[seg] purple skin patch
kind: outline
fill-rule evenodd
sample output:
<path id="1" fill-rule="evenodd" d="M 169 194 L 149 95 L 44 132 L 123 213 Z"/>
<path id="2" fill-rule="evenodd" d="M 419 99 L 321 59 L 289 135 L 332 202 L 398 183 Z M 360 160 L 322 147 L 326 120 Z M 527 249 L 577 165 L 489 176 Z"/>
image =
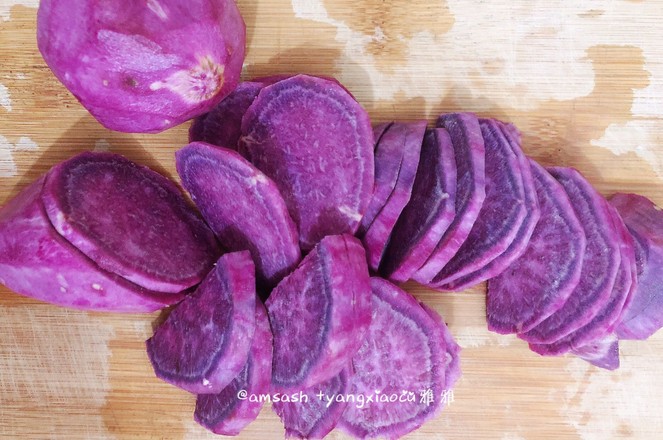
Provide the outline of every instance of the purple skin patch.
<path id="1" fill-rule="evenodd" d="M 274 289 L 266 303 L 274 337 L 274 353 L 272 385 L 276 390 L 287 392 L 311 387 L 335 376 L 346 366 L 361 344 L 371 320 L 371 291 L 365 253 L 358 239 L 348 235 L 326 236 L 302 261 L 299 266 Z"/>
<path id="2" fill-rule="evenodd" d="M 166 0 L 139 2 L 124 0 L 109 2 L 94 0 L 45 0 L 40 2 L 37 18 L 37 39 L 39 50 L 53 73 L 100 123 L 109 129 L 126 132 L 160 132 L 209 111 L 238 84 L 245 53 L 245 25 L 234 0 Z"/>
<path id="3" fill-rule="evenodd" d="M 385 280 L 378 278 L 371 278 L 373 293 L 373 318 L 363 345 L 352 359 L 354 370 L 350 386 L 349 395 L 374 396 L 378 393 L 385 396 L 413 394 L 413 399 L 395 402 L 366 401 L 363 407 L 350 403 L 338 425 L 342 430 L 357 438 L 396 438 L 406 435 L 437 415 L 442 409 L 442 396 L 446 386 L 445 373 L 448 364 L 442 320 L 432 318 L 430 309 L 425 309 L 411 295 Z M 418 393 L 429 392 L 431 400 L 422 399 Z"/>
<path id="4" fill-rule="evenodd" d="M 590 344 L 603 338 L 613 332 L 627 299 L 637 286 L 636 260 L 633 239 L 614 207 L 609 206 L 614 226 L 618 232 L 621 259 L 620 265 L 610 299 L 594 318 L 586 325 L 555 342 L 551 344 L 530 344 L 530 349 L 542 355 L 559 355 L 569 351 L 582 351 L 584 345 Z"/>
<path id="5" fill-rule="evenodd" d="M 427 260 L 453 220 L 455 212 L 456 182 L 456 168 L 453 147 L 448 132 L 440 127 L 432 130 L 427 130 L 421 150 L 420 160 L 413 186 L 411 198 L 403 210 L 393 230 L 379 268 L 380 275 L 393 281 L 402 282 L 407 281 Z"/>
<path id="6" fill-rule="evenodd" d="M 240 144 L 241 153 L 276 183 L 284 197 L 291 216 L 299 228 L 300 247 L 305 251 L 309 250 L 325 236 L 345 233 L 355 234 L 370 201 L 374 183 L 374 138 L 368 114 L 343 87 L 330 80 L 303 75 L 297 75 L 263 88 L 244 116 Z"/>
<path id="7" fill-rule="evenodd" d="M 363 238 L 363 243 L 366 250 L 369 266 L 373 271 L 377 271 L 393 230 L 402 211 L 410 200 L 419 162 L 421 148 L 426 128 L 425 121 L 410 123 L 394 123 L 381 139 L 383 139 L 378 146 L 379 153 L 382 145 L 388 145 L 393 148 L 389 152 L 390 158 L 382 151 L 380 156 L 376 155 L 376 168 L 378 163 L 390 160 L 401 163 L 392 183 L 384 186 L 390 187 L 391 191 L 387 198 L 379 209 Z M 372 206 L 378 197 L 374 197 L 371 202 Z"/>
<path id="8" fill-rule="evenodd" d="M 117 275 L 103 270 L 61 236 L 51 225 L 40 198 L 45 177 L 41 177 L 23 190 L 0 209 L 0 283 L 20 294 L 53 304 L 76 309 L 111 312 L 134 313 L 151 312 L 176 303 L 184 298 L 183 294 L 169 294 L 150 291 L 132 283 Z"/>
<path id="9" fill-rule="evenodd" d="M 246 364 L 255 330 L 256 299 L 254 266 L 248 251 L 223 254 L 213 269 L 195 291 L 179 304 L 146 343 L 148 355 L 157 377 L 171 384 L 195 394 L 219 394 L 242 370 Z"/>
<path id="10" fill-rule="evenodd" d="M 500 122 L 482 118 L 480 125 L 485 144 L 485 157 L 486 195 L 480 212 L 467 238 L 453 257 L 432 280 L 430 285 L 444 289 L 446 284 L 479 270 L 505 252 L 515 239 L 527 217 L 530 207 L 526 198 L 520 164 L 520 157 L 503 134 Z"/>
<path id="11" fill-rule="evenodd" d="M 194 417 L 197 423 L 216 434 L 231 436 L 237 435 L 249 424 L 257 418 L 264 404 L 264 400 L 260 400 L 259 396 L 269 393 L 271 379 L 272 357 L 272 335 L 266 311 L 262 303 L 257 300 L 256 305 L 255 320 L 256 326 L 247 362 L 242 370 L 235 379 L 218 394 L 201 394 L 197 396 Z M 246 399 L 240 400 L 237 395 L 242 390 L 246 391 Z M 251 396 L 257 396 L 252 400 Z"/>
<path id="12" fill-rule="evenodd" d="M 348 404 L 347 396 L 351 371 L 351 366 L 343 370 L 338 375 L 322 383 L 303 391 L 305 401 L 297 402 L 289 402 L 281 401 L 272 403 L 272 407 L 284 425 L 286 438 L 311 439 L 322 439 L 336 427 Z"/>
<path id="13" fill-rule="evenodd" d="M 608 202 L 616 208 L 633 236 L 636 246 L 638 274 L 638 285 L 624 309 L 615 333 L 620 339 L 632 339 L 645 340 L 663 327 L 663 270 L 663 211 L 649 199 L 641 195 L 617 193 Z"/>
<path id="14" fill-rule="evenodd" d="M 249 81 L 240 83 L 236 88 L 208 113 L 196 118 L 189 129 L 189 142 L 205 142 L 210 144 L 235 150 L 238 148 L 238 142 L 241 135 L 241 125 L 242 117 L 253 102 L 264 85 L 263 83 Z"/>
<path id="15" fill-rule="evenodd" d="M 282 196 L 274 182 L 234 151 L 204 143 L 195 142 L 176 152 L 176 166 L 184 187 L 189 193 L 208 224 L 226 250 L 231 251 L 249 250 L 256 265 L 256 275 L 259 288 L 269 290 L 296 267 L 301 258 L 296 227 L 288 212 Z"/>
<path id="16" fill-rule="evenodd" d="M 517 335 L 522 339 L 533 344 L 549 344 L 557 341 L 591 322 L 610 300 L 620 266 L 621 259 L 619 234 L 614 223 L 610 207 L 607 202 L 576 169 L 556 167 L 547 170 L 563 186 L 584 229 L 587 240 L 579 283 L 566 301 L 564 305 L 532 329 Z"/>
<path id="17" fill-rule="evenodd" d="M 481 129 L 477 117 L 471 113 L 454 113 L 441 115 L 437 121 L 437 126 L 447 129 L 453 144 L 457 176 L 454 219 L 427 260 L 413 275 L 413 279 L 423 284 L 429 283 L 444 267 L 450 261 L 467 238 L 478 216 L 485 199 L 486 182 L 485 177 L 485 147 Z"/>
<path id="18" fill-rule="evenodd" d="M 171 181 L 146 167 L 141 166 L 117 154 L 85 152 L 53 167 L 47 174 L 41 196 L 45 209 L 52 224 L 59 233 L 100 267 L 147 289 L 171 293 L 177 293 L 198 284 L 213 265 L 220 252 L 214 236 L 204 222 L 189 206 L 181 193 Z"/>
<path id="19" fill-rule="evenodd" d="M 488 281 L 486 304 L 487 321 L 489 330 L 502 334 L 526 332 L 535 326 L 562 307 L 579 282 L 587 239 L 583 228 L 563 187 L 543 168 L 530 158 L 530 164 L 534 180 L 541 212 L 541 216 L 523 254 L 505 271 Z"/>

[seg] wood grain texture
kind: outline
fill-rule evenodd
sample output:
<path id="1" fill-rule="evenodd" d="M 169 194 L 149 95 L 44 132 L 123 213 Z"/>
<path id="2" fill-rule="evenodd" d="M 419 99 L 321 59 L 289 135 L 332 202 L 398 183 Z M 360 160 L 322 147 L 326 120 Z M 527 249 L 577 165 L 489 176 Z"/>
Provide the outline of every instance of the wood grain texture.
<path id="1" fill-rule="evenodd" d="M 514 122 L 523 131 L 525 151 L 543 163 L 577 167 L 604 194 L 634 190 L 663 205 L 663 1 L 496 1 L 492 2 L 377 0 L 239 0 L 249 31 L 249 47 L 244 77 L 301 72 L 336 76 L 351 90 L 375 120 L 433 118 L 442 111 L 468 110 Z M 195 439 L 214 438 L 192 421 L 193 397 L 154 378 L 143 347 L 159 314 L 120 316 L 66 310 L 27 299 L 0 288 L 0 439 Z M 454 294 L 439 294 L 408 283 L 407 289 L 442 314 L 461 345 L 463 375 L 448 409 L 409 438 L 530 440 L 559 439 L 660 438 L 663 431 L 663 376 L 659 371 L 663 358 L 663 336 L 660 332 L 648 341 L 621 343 L 622 368 L 607 373 L 571 357 L 543 358 L 529 351 L 520 339 L 488 333 L 485 325 L 484 286 Z M 0 0 L 0 205 L 56 163 L 80 151 L 107 148 L 175 177 L 173 152 L 187 142 L 186 125 L 158 135 L 134 135 L 110 132 L 99 125 L 54 78 L 39 55 L 35 39 L 35 8 L 34 0 Z M 246 439 L 282 438 L 283 429 L 273 412 L 265 407 L 258 420 L 239 436 Z M 329 438 L 345 438 L 335 431 Z"/>

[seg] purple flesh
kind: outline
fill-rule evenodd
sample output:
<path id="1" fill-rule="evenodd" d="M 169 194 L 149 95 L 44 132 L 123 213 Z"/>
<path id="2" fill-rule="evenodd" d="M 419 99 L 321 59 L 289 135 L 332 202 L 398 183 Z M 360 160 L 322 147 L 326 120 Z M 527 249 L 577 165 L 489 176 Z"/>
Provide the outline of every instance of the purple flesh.
<path id="1" fill-rule="evenodd" d="M 484 266 L 469 274 L 443 285 L 433 285 L 436 289 L 457 291 L 465 289 L 497 276 L 503 272 L 522 255 L 527 246 L 541 215 L 536 189 L 529 161 L 523 152 L 518 141 L 520 133 L 510 124 L 501 124 L 503 132 L 517 156 L 519 161 L 521 175 L 525 192 L 525 198 L 527 209 L 527 215 L 513 241 L 505 251 L 490 261 Z"/>
<path id="2" fill-rule="evenodd" d="M 609 335 L 602 339 L 590 344 L 588 344 L 579 349 L 574 350 L 574 354 L 593 365 L 608 370 L 616 370 L 620 366 L 619 353 L 619 343 L 617 338 L 613 335 Z"/>
<path id="3" fill-rule="evenodd" d="M 456 171 L 453 147 L 448 132 L 444 129 L 439 128 L 426 131 L 410 200 L 403 210 L 393 230 L 378 271 L 386 278 L 400 282 L 407 281 L 427 260 L 453 220 L 455 211 L 456 181 Z"/>
<path id="4" fill-rule="evenodd" d="M 79 309 L 113 312 L 151 312 L 180 301 L 184 296 L 180 294 L 168 294 L 150 291 L 132 283 L 115 274 L 104 271 L 57 233 L 50 222 L 41 202 L 41 194 L 45 177 L 40 177 L 0 209 L 0 283 L 20 294 L 61 306 Z"/>
<path id="5" fill-rule="evenodd" d="M 371 317 L 371 291 L 365 253 L 358 239 L 348 235 L 326 236 L 302 261 L 295 271 L 283 280 L 272 292 L 266 303 L 274 337 L 274 364 L 272 384 L 276 390 L 287 390 L 308 388 L 336 376 L 348 363 L 363 341 L 363 335 L 369 326 Z"/>
<path id="6" fill-rule="evenodd" d="M 508 249 L 521 229 L 531 208 L 526 197 L 520 165 L 521 154 L 517 155 L 507 138 L 503 136 L 500 122 L 493 120 L 480 120 L 481 130 L 485 141 L 486 187 L 486 196 L 479 214 L 467 238 L 455 255 L 433 279 L 430 284 L 436 287 L 445 288 L 448 283 L 480 270 Z"/>
<path id="7" fill-rule="evenodd" d="M 216 260 L 219 250 L 212 232 L 188 205 L 179 190 L 171 181 L 146 167 L 140 166 L 117 154 L 85 152 L 53 167 L 47 175 L 42 193 L 42 200 L 50 221 L 60 234 L 103 269 L 116 274 L 147 289 L 172 293 L 180 292 L 200 282 Z"/>
<path id="8" fill-rule="evenodd" d="M 620 193 L 613 196 L 610 200 L 610 204 L 616 208 L 632 234 L 636 244 L 638 272 L 638 285 L 620 317 L 621 322 L 616 329 L 617 336 L 621 339 L 646 339 L 663 327 L 663 273 L 663 211 L 651 201 L 644 196 Z"/>
<path id="9" fill-rule="evenodd" d="M 198 288 L 175 308 L 164 322 L 146 342 L 147 352 L 157 377 L 194 394 L 219 394 L 243 369 L 247 361 L 255 328 L 256 298 L 254 268 L 249 252 L 243 251 L 223 255 Z"/>
<path id="10" fill-rule="evenodd" d="M 231 436 L 237 435 L 250 423 L 257 418 L 265 400 L 257 399 L 249 399 L 248 396 L 258 396 L 267 394 L 270 389 L 273 345 L 271 331 L 266 311 L 263 305 L 259 300 L 256 304 L 255 319 L 255 330 L 247 362 L 242 370 L 235 379 L 218 394 L 201 394 L 197 396 L 194 417 L 197 423 L 216 434 Z M 238 399 L 238 393 L 242 390 L 246 390 L 247 398 L 243 400 Z"/>
<path id="11" fill-rule="evenodd" d="M 413 278 L 423 284 L 430 282 L 454 256 L 468 236 L 478 216 L 484 201 L 486 188 L 485 173 L 485 145 L 478 119 L 474 114 L 468 113 L 443 114 L 438 118 L 437 126 L 447 129 L 452 141 L 457 172 L 456 194 L 455 201 L 455 217 L 434 250 L 425 263 L 414 273 Z"/>
<path id="12" fill-rule="evenodd" d="M 518 335 L 522 339 L 531 343 L 550 344 L 579 329 L 594 319 L 610 300 L 621 261 L 619 233 L 614 223 L 610 207 L 606 201 L 576 169 L 556 167 L 548 170 L 560 183 L 565 190 L 585 231 L 587 242 L 583 260 L 580 281 L 563 306 L 533 328 Z"/>
<path id="13" fill-rule="evenodd" d="M 441 330 L 445 345 L 446 356 L 445 357 L 445 380 L 444 391 L 451 391 L 461 376 L 460 361 L 460 354 L 461 348 L 454 339 L 449 329 L 443 321 L 440 315 L 434 310 L 423 303 L 419 303 L 422 307 L 435 322 Z"/>
<path id="14" fill-rule="evenodd" d="M 362 408 L 352 404 L 348 406 L 338 426 L 356 438 L 381 437 L 386 438 L 398 438 L 416 429 L 439 413 L 446 384 L 445 373 L 447 366 L 447 354 L 442 321 L 434 318 L 412 296 L 385 280 L 378 278 L 371 278 L 373 293 L 373 319 L 363 344 L 353 359 L 354 374 L 351 380 L 350 395 L 374 396 L 378 393 L 389 396 L 414 394 L 414 399 L 396 402 L 366 402 Z M 420 393 L 430 390 L 432 401 L 427 402 L 420 398 Z"/>
<path id="15" fill-rule="evenodd" d="M 250 81 L 240 83 L 236 88 L 208 113 L 195 119 L 189 130 L 189 142 L 205 142 L 210 144 L 235 150 L 238 148 L 238 142 L 241 135 L 241 125 L 242 117 L 258 95 L 264 84 Z"/>
<path id="16" fill-rule="evenodd" d="M 260 171 L 234 151 L 202 143 L 193 143 L 176 152 L 177 170 L 185 188 L 191 195 L 207 223 L 219 239 L 225 249 L 232 251 L 249 250 L 256 265 L 256 275 L 259 286 L 269 289 L 274 286 L 297 265 L 301 258 L 296 227 L 289 215 L 284 201 L 276 185 Z"/>
<path id="17" fill-rule="evenodd" d="M 579 282 L 586 242 L 585 232 L 563 187 L 544 169 L 530 158 L 530 164 L 535 184 L 541 215 L 525 251 L 506 271 L 488 281 L 486 303 L 488 328 L 492 331 L 503 334 L 525 332 L 532 328 L 563 306 Z"/>
<path id="18" fill-rule="evenodd" d="M 40 2 L 37 19 L 37 39 L 40 52 L 55 75 L 104 127 L 123 132 L 159 132 L 209 111 L 238 84 L 245 53 L 245 26 L 234 0 L 168 0 L 141 2 L 122 0 L 112 2 L 80 0 L 45 0 Z"/>
<path id="19" fill-rule="evenodd" d="M 363 238 L 363 242 L 366 249 L 369 266 L 373 271 L 377 271 L 391 234 L 402 211 L 410 200 L 419 162 L 421 147 L 426 128 L 425 120 L 414 123 L 394 123 L 384 136 L 381 145 L 390 144 L 395 144 L 389 154 L 391 158 L 386 155 L 376 156 L 376 167 L 381 162 L 391 160 L 400 162 L 400 167 L 393 183 L 392 190 L 367 230 Z M 400 155 L 400 159 L 393 157 Z"/>
<path id="20" fill-rule="evenodd" d="M 615 227 L 618 232 L 621 258 L 620 265 L 610 299 L 594 318 L 586 325 L 555 342 L 551 344 L 530 344 L 530 349 L 542 355 L 558 355 L 570 351 L 583 350 L 583 346 L 598 340 L 613 332 L 627 299 L 637 286 L 636 262 L 633 238 L 614 208 L 610 206 L 610 213 Z"/>
<path id="21" fill-rule="evenodd" d="M 324 382 L 302 392 L 306 397 L 300 402 L 287 402 L 281 401 L 273 403 L 272 407 L 285 426 L 285 438 L 314 439 L 322 439 L 335 428 L 348 404 L 346 399 L 335 399 L 339 396 L 347 396 L 351 370 L 349 366 L 338 375 Z"/>
<path id="22" fill-rule="evenodd" d="M 370 201 L 374 183 L 373 133 L 368 115 L 349 93 L 334 81 L 303 75 L 297 75 L 264 88 L 245 114 L 242 123 L 241 151 L 261 170 L 275 182 L 283 194 L 290 213 L 299 229 L 300 247 L 308 251 L 325 236 L 344 233 L 355 234 Z"/>

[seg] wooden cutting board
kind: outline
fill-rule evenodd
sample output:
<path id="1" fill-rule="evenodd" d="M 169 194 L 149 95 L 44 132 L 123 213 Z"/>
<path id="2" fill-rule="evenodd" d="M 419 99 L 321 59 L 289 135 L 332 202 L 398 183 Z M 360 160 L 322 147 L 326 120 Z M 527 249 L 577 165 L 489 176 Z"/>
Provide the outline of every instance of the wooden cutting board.
<path id="1" fill-rule="evenodd" d="M 466 2 L 454 0 L 240 0 L 249 31 L 245 78 L 269 74 L 303 72 L 337 76 L 369 111 L 374 120 L 433 118 L 442 111 L 469 110 L 515 122 L 523 132 L 526 152 L 543 163 L 577 167 L 606 195 L 619 191 L 636 191 L 663 205 L 663 1 L 516 1 Z M 0 439 L 201 439 L 214 437 L 192 422 L 193 397 L 154 378 L 143 347 L 159 314 L 122 316 L 67 310 L 25 299 L 0 286 Z M 543 358 L 529 351 L 526 344 L 514 337 L 491 334 L 485 329 L 484 286 L 456 294 L 440 294 L 409 284 L 407 289 L 442 314 L 462 347 L 463 376 L 454 392 L 454 400 L 441 416 L 414 433 L 409 438 L 480 439 L 661 439 L 663 415 L 663 332 L 646 341 L 621 343 L 622 367 L 616 372 L 602 371 L 571 357 Z M 132 135 L 105 131 L 54 78 L 39 56 L 35 40 L 36 0 L 0 0 L 0 205 L 54 164 L 80 151 L 110 149 L 174 177 L 173 151 L 187 142 L 187 126 L 156 135 Z M 247 439 L 282 438 L 282 425 L 268 407 L 240 437 Z"/>

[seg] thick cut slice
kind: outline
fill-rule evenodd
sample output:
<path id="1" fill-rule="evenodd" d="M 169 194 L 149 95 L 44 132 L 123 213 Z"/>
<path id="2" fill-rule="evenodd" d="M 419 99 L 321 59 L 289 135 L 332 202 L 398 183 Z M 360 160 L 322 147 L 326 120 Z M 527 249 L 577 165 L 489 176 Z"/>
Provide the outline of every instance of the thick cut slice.
<path id="1" fill-rule="evenodd" d="M 203 221 L 188 205 L 179 190 L 171 181 L 146 167 L 140 166 L 117 154 L 85 152 L 53 167 L 47 175 L 42 193 L 42 200 L 50 221 L 60 234 L 103 269 L 116 274 L 147 289 L 172 293 L 179 292 L 200 282 L 216 260 L 219 252 L 215 237 Z"/>
<path id="2" fill-rule="evenodd" d="M 240 151 L 277 184 L 284 197 L 290 213 L 299 228 L 300 247 L 308 251 L 326 235 L 356 232 L 372 195 L 374 182 L 374 138 L 368 115 L 349 93 L 334 81 L 302 75 L 297 75 L 263 88 L 243 118 Z"/>
<path id="3" fill-rule="evenodd" d="M 526 198 L 519 157 L 503 133 L 499 121 L 482 119 L 480 125 L 485 144 L 485 159 L 486 195 L 480 212 L 467 238 L 455 255 L 433 279 L 429 284 L 436 287 L 444 285 L 480 269 L 500 255 L 511 245 L 521 228 L 530 208 Z"/>
<path id="4" fill-rule="evenodd" d="M 236 150 L 241 133 L 241 124 L 242 118 L 249 107 L 253 102 L 265 83 L 248 81 L 241 83 L 227 96 L 209 112 L 195 119 L 189 130 L 189 142 L 206 142 L 210 144 Z"/>
<path id="5" fill-rule="evenodd" d="M 260 171 L 234 151 L 202 143 L 193 143 L 176 152 L 176 166 L 184 187 L 189 193 L 209 226 L 219 239 L 224 248 L 230 251 L 249 250 L 255 263 L 258 286 L 269 289 L 274 286 L 297 265 L 301 257 L 296 227 L 289 214 L 284 201 L 276 185 Z"/>
<path id="6" fill-rule="evenodd" d="M 504 272 L 488 281 L 486 302 L 488 326 L 490 330 L 504 334 L 528 331 L 563 306 L 567 299 L 579 282 L 586 242 L 585 232 L 563 187 L 544 169 L 536 161 L 529 159 L 541 212 L 541 216 L 523 254 Z"/>
<path id="7" fill-rule="evenodd" d="M 273 403 L 272 407 L 285 426 L 285 438 L 314 439 L 322 439 L 335 428 L 348 404 L 348 389 L 351 372 L 351 367 L 347 367 L 338 375 L 322 383 L 303 391 L 301 401 L 288 401 L 282 400 Z"/>
<path id="8" fill-rule="evenodd" d="M 273 342 L 269 321 L 263 304 L 257 300 L 255 315 L 255 330 L 248 359 L 244 367 L 237 377 L 218 394 L 201 394 L 197 396 L 194 417 L 197 423 L 216 434 L 231 436 L 238 435 L 243 428 L 256 419 L 266 399 L 259 398 L 268 394 L 271 380 Z M 240 399 L 240 391 L 246 392 L 246 398 Z"/>
<path id="9" fill-rule="evenodd" d="M 552 167 L 548 171 L 564 188 L 585 231 L 587 243 L 582 264 L 581 276 L 578 284 L 563 306 L 533 328 L 520 334 L 520 338 L 531 343 L 549 344 L 559 340 L 589 323 L 609 303 L 621 261 L 619 233 L 614 222 L 610 207 L 607 202 L 577 170 L 570 168 Z"/>
<path id="10" fill-rule="evenodd" d="M 224 254 L 195 292 L 179 304 L 146 343 L 148 355 L 157 376 L 167 382 L 195 394 L 213 394 L 221 392 L 243 369 L 247 361 L 255 328 L 256 293 L 255 288 L 254 266 L 248 251 Z"/>
<path id="11" fill-rule="evenodd" d="M 448 132 L 440 127 L 426 132 L 410 200 L 403 210 L 393 230 L 379 268 L 380 273 L 385 277 L 400 282 L 408 280 L 427 260 L 453 220 L 455 211 L 456 183 L 456 168 L 453 147 Z"/>
<path id="12" fill-rule="evenodd" d="M 26 188 L 0 210 L 0 283 L 20 294 L 61 306 L 79 309 L 115 312 L 151 312 L 184 299 L 184 294 L 172 294 L 150 291 L 132 283 L 117 275 L 103 270 L 56 232 L 48 218 L 40 199 L 45 177 L 41 177 Z"/>
<path id="13" fill-rule="evenodd" d="M 277 390 L 305 389 L 314 386 L 337 375 L 346 366 L 361 344 L 371 319 L 371 291 L 365 253 L 358 239 L 348 235 L 326 236 L 302 261 L 295 271 L 283 280 L 273 291 L 266 303 L 274 337 L 274 355 L 272 385 Z"/>
<path id="14" fill-rule="evenodd" d="M 453 144 L 457 175 L 454 219 L 425 263 L 414 273 L 413 278 L 423 284 L 430 282 L 454 256 L 467 238 L 478 216 L 484 201 L 486 188 L 485 173 L 485 145 L 478 119 L 474 114 L 468 113 L 443 114 L 438 118 L 437 125 L 446 129 L 450 135 Z"/>
<path id="15" fill-rule="evenodd" d="M 378 278 L 371 278 L 373 294 L 373 319 L 363 344 L 353 359 L 354 374 L 351 379 L 350 396 L 397 396 L 398 402 L 390 402 L 374 398 L 372 402 L 367 399 L 364 406 L 349 404 L 339 424 L 343 430 L 358 438 L 398 438 L 418 428 L 424 423 L 438 414 L 442 407 L 442 397 L 446 386 L 445 373 L 447 366 L 447 353 L 442 320 L 431 317 L 431 311 L 423 308 L 412 296 L 385 280 Z"/>
<path id="16" fill-rule="evenodd" d="M 619 342 L 615 335 L 609 335 L 601 339 L 578 349 L 574 350 L 574 354 L 593 365 L 608 370 L 616 370 L 620 366 L 619 353 Z"/>
<path id="17" fill-rule="evenodd" d="M 421 148 L 426 128 L 425 121 L 410 123 L 394 123 L 382 138 L 382 145 L 392 143 L 397 145 L 389 153 L 393 162 L 400 160 L 400 167 L 390 194 L 370 225 L 363 238 L 363 242 L 366 249 L 369 266 L 373 271 L 377 271 L 391 234 L 402 211 L 410 200 L 419 162 Z M 376 163 L 391 160 L 387 155 L 376 156 Z M 400 159 L 393 156 L 401 155 Z M 380 153 L 380 144 L 378 149 Z"/>
<path id="18" fill-rule="evenodd" d="M 613 332 L 627 299 L 637 286 L 636 260 L 634 246 L 634 240 L 615 209 L 610 206 L 610 213 L 615 227 L 619 235 L 619 240 L 621 260 L 620 265 L 610 299 L 594 318 L 586 325 L 551 344 L 529 344 L 532 350 L 543 355 L 558 355 L 570 351 L 582 350 L 585 345 L 590 344 L 605 337 Z"/>
<path id="19" fill-rule="evenodd" d="M 418 162 L 421 145 L 426 128 L 426 120 L 410 123 L 394 122 L 385 127 L 379 126 L 374 129 L 374 134 L 376 139 L 375 158 L 375 185 L 374 192 L 359 229 L 358 236 L 363 237 L 376 218 L 384 208 L 398 184 L 403 167 L 414 167 L 414 176 Z"/>
<path id="20" fill-rule="evenodd" d="M 614 194 L 609 203 L 617 209 L 632 235 L 636 244 L 638 281 L 638 285 L 625 307 L 616 330 L 617 336 L 621 339 L 646 339 L 663 327 L 663 261 L 663 211 L 650 200 L 643 196 L 632 194 Z"/>
<path id="21" fill-rule="evenodd" d="M 448 327 L 442 320 L 441 316 L 435 311 L 423 303 L 419 303 L 422 307 L 434 321 L 441 330 L 445 345 L 445 349 L 446 353 L 445 358 L 445 383 L 443 391 L 443 395 L 448 395 L 454 387 L 461 375 L 460 360 L 460 354 L 461 348 L 454 339 Z"/>

